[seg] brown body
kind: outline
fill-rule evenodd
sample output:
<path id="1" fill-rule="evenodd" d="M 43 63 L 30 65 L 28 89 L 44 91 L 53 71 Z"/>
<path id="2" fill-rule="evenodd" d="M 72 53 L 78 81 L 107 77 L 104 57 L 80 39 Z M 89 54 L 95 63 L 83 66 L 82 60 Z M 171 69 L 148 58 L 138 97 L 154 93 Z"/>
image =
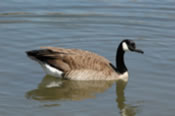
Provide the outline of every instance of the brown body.
<path id="1" fill-rule="evenodd" d="M 87 51 L 76 49 L 69 49 L 50 47 L 40 47 L 44 50 L 49 50 L 49 52 L 44 52 L 39 55 L 43 57 L 48 59 L 45 59 L 47 63 L 48 64 L 59 70 L 61 70 L 63 73 L 62 77 L 65 78 L 73 80 L 114 80 L 119 79 L 119 75 L 120 76 L 111 65 L 109 61 L 105 58 L 94 53 Z"/>

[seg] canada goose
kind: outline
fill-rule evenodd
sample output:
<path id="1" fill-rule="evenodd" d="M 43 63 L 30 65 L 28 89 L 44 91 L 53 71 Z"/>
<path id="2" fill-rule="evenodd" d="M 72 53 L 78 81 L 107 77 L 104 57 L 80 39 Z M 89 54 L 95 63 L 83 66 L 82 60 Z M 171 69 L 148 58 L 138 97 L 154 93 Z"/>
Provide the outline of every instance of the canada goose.
<path id="1" fill-rule="evenodd" d="M 67 49 L 63 48 L 47 47 L 40 47 L 43 49 L 28 51 L 26 52 L 28 56 L 39 63 L 42 67 L 46 74 L 56 77 L 59 77 L 67 79 L 76 80 L 115 80 L 122 79 L 126 81 L 128 80 L 128 74 L 127 69 L 124 62 L 124 53 L 127 51 L 131 51 L 140 53 L 144 53 L 142 50 L 136 49 L 136 46 L 133 40 L 123 40 L 119 45 L 117 50 L 116 57 L 116 67 L 110 63 L 107 59 L 103 57 L 91 52 L 78 49 Z"/>

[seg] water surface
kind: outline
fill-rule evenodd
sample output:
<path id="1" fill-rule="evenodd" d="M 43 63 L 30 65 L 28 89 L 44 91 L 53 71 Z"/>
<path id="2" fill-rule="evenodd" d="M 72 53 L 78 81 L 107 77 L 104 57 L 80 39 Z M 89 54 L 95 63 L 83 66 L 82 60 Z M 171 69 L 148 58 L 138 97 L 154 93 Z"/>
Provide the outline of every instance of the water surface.
<path id="1" fill-rule="evenodd" d="M 28 0 L 24 1 L 18 0 L 7 0 L 0 3 L 0 47 L 1 51 L 0 58 L 0 114 L 4 116 L 35 115 L 41 115 L 45 116 L 52 115 L 54 116 L 59 115 L 73 116 L 82 115 L 89 115 L 94 116 L 98 115 L 107 116 L 105 115 L 116 116 L 124 115 L 131 116 L 146 116 L 150 115 L 169 116 L 174 116 L 175 112 L 175 83 L 175 76 L 174 71 L 175 63 L 175 56 L 174 52 L 175 48 L 175 2 L 172 0 L 158 0 L 160 1 L 143 0 L 56 0 L 51 1 L 45 0 Z M 25 50 L 37 49 L 41 46 L 57 46 L 67 48 L 79 48 L 95 52 L 109 59 L 115 65 L 115 57 L 116 49 L 119 43 L 122 39 L 131 39 L 137 42 L 137 47 L 143 49 L 145 53 L 144 55 L 129 53 L 125 54 L 126 64 L 129 70 L 129 83 L 115 82 L 85 82 L 62 80 L 57 79 L 52 77 L 46 76 L 39 65 L 28 58 L 25 54 Z"/>

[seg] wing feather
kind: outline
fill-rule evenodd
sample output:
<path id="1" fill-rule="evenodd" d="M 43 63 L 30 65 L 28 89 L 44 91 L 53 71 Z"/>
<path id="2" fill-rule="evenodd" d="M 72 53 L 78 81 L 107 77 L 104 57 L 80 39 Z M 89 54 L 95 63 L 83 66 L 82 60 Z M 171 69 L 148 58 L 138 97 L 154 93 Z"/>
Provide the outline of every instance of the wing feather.
<path id="1" fill-rule="evenodd" d="M 38 54 L 38 56 L 37 57 L 41 59 L 48 64 L 63 71 L 64 73 L 68 73 L 73 70 L 87 70 L 87 69 L 96 71 L 100 71 L 104 73 L 109 74 L 113 71 L 114 71 L 110 64 L 110 62 L 105 58 L 96 54 L 91 52 L 78 49 L 66 49 L 62 48 L 48 47 L 40 47 L 42 48 Z"/>

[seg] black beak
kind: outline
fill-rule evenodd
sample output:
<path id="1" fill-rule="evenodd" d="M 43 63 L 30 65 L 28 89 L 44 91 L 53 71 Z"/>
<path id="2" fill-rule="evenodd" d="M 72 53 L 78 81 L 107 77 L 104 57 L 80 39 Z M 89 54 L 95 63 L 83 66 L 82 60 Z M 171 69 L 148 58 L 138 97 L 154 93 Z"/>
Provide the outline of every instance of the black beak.
<path id="1" fill-rule="evenodd" d="M 132 51 L 137 52 L 143 54 L 145 52 L 139 49 L 135 49 Z"/>

